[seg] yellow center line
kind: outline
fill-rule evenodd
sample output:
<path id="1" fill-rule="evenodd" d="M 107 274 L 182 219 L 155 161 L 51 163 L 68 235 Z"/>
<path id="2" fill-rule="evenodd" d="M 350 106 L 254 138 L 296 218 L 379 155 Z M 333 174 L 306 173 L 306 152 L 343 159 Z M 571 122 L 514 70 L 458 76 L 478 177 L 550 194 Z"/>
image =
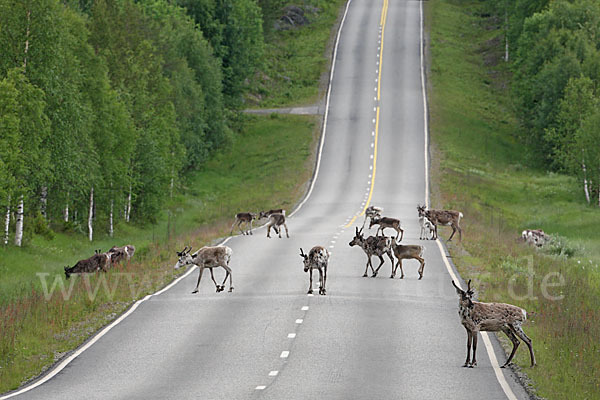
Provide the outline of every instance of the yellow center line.
<path id="1" fill-rule="evenodd" d="M 370 204 L 373 194 L 376 174 L 376 170 L 378 146 L 379 120 L 380 111 L 379 104 L 376 109 L 375 136 L 374 142 L 373 163 L 373 168 L 370 189 L 368 197 L 363 209 L 360 214 L 355 215 L 345 227 L 346 228 L 350 227 L 355 222 L 358 217 L 363 215 Z M 385 25 L 387 17 L 388 0 L 384 0 L 380 21 L 381 29 L 381 40 L 379 56 L 379 63 L 377 83 L 377 101 L 381 100 L 380 99 L 381 83 L 383 52 Z"/>

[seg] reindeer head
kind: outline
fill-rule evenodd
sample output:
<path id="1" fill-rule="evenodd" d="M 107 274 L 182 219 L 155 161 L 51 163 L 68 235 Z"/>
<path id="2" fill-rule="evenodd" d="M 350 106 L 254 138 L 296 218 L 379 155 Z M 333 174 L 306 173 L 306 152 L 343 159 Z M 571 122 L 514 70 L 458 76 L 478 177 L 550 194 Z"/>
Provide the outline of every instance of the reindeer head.
<path id="1" fill-rule="evenodd" d="M 349 246 L 354 247 L 352 246 L 359 245 L 359 247 L 364 240 L 364 238 L 362 232 L 362 228 L 359 230 L 357 226 L 355 229 L 355 236 L 351 242 L 349 242 Z"/>
<path id="2" fill-rule="evenodd" d="M 184 249 L 180 252 L 176 252 L 179 258 L 175 266 L 174 265 L 174 269 L 178 269 L 182 267 L 187 265 L 192 264 L 192 256 L 188 253 L 190 252 L 192 248 L 190 246 L 189 250 L 186 245 Z"/>
<path id="3" fill-rule="evenodd" d="M 269 217 L 268 212 L 264 211 L 260 211 L 258 217 L 259 220 L 265 218 Z"/>
<path id="4" fill-rule="evenodd" d="M 459 304 L 464 307 L 468 308 L 472 308 L 473 306 L 472 298 L 475 292 L 471 289 L 470 284 L 471 286 L 471 280 L 468 281 L 468 286 L 467 291 L 464 291 L 457 286 L 453 280 L 452 283 L 454 287 L 455 287 L 456 291 L 459 296 Z"/>
<path id="5" fill-rule="evenodd" d="M 425 205 L 417 205 L 417 209 L 419 217 L 424 216 L 425 214 L 426 209 Z"/>
<path id="6" fill-rule="evenodd" d="M 303 257 L 304 271 L 304 272 L 308 272 L 309 268 L 310 261 L 309 260 L 309 256 L 304 253 L 302 248 L 300 248 L 300 256 Z"/>
<path id="7" fill-rule="evenodd" d="M 379 215 L 375 215 L 370 219 L 369 228 L 370 230 L 372 226 L 378 224 L 380 222 L 381 218 Z"/>

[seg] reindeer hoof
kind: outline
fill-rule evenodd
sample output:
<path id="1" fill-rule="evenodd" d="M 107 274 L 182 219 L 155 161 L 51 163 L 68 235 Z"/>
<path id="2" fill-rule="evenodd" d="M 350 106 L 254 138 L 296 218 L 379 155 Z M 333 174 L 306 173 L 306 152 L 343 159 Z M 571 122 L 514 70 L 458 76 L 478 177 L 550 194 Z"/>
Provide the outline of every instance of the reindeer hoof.
<path id="1" fill-rule="evenodd" d="M 366 273 L 362 276 L 364 277 L 368 277 L 368 275 Z"/>
<path id="2" fill-rule="evenodd" d="M 192 294 L 194 294 L 198 293 L 198 290 L 197 289 L 193 291 Z"/>
<path id="3" fill-rule="evenodd" d="M 470 364 L 466 363 L 462 365 L 463 368 L 468 367 L 470 366 L 468 365 Z"/>
<path id="4" fill-rule="evenodd" d="M 419 275 L 421 276 L 417 279 L 421 280 L 423 277 L 423 275 Z"/>
<path id="5" fill-rule="evenodd" d="M 307 294 L 313 294 L 313 290 L 312 289 L 308 291 Z"/>
<path id="6" fill-rule="evenodd" d="M 390 279 L 393 279 L 394 277 L 394 275 L 392 275 L 391 274 Z"/>
<path id="7" fill-rule="evenodd" d="M 232 292 L 234 288 L 232 287 L 230 287 L 228 291 L 228 292 Z"/>
<path id="8" fill-rule="evenodd" d="M 375 278 L 377 275 L 377 273 L 375 273 L 370 277 Z"/>

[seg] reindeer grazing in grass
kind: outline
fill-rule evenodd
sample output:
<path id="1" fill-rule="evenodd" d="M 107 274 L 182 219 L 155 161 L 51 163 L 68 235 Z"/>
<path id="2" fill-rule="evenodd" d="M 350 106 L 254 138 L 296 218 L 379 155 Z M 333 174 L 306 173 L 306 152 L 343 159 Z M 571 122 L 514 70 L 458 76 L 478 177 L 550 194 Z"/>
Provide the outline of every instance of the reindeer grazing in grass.
<path id="1" fill-rule="evenodd" d="M 365 224 L 367 220 L 368 219 L 372 220 L 377 217 L 381 217 L 381 213 L 383 212 L 383 208 L 370 205 L 365 211 L 365 218 L 361 229 L 364 229 Z"/>
<path id="2" fill-rule="evenodd" d="M 532 346 L 532 341 L 524 332 L 521 326 L 526 321 L 526 311 L 519 307 L 513 305 L 502 303 L 487 303 L 472 301 L 475 292 L 471 289 L 471 280 L 469 280 L 467 291 L 464 291 L 457 286 L 453 280 L 452 283 L 459 297 L 459 313 L 461 321 L 467 332 L 467 355 L 465 363 L 462 367 L 471 367 L 477 366 L 476 355 L 478 336 L 478 332 L 483 331 L 489 331 L 494 332 L 501 331 L 505 333 L 513 343 L 513 350 L 502 368 L 506 367 L 512 360 L 520 343 L 519 339 L 523 340 L 528 347 L 530 353 L 531 367 L 535 366 L 536 362 Z M 473 355 L 471 361 L 470 356 L 471 345 L 473 348 Z"/>
<path id="3" fill-rule="evenodd" d="M 81 260 L 79 261 L 72 267 L 65 266 L 64 269 L 66 278 L 69 279 L 71 274 L 80 273 L 90 273 L 98 271 L 102 271 L 107 272 L 111 265 L 111 259 L 109 253 L 100 253 L 100 250 L 97 250 L 93 256 L 87 259 Z"/>
<path id="4" fill-rule="evenodd" d="M 402 259 L 415 259 L 420 262 L 420 266 L 418 271 L 419 275 L 419 280 L 423 278 L 423 274 L 424 270 L 425 262 L 423 258 L 425 247 L 420 245 L 403 245 L 392 242 L 392 249 L 394 254 L 397 259 L 396 267 L 393 269 L 391 278 L 394 278 L 398 267 L 400 268 L 401 274 L 400 279 L 404 279 L 404 274 L 402 266 Z"/>
<path id="5" fill-rule="evenodd" d="M 450 242 L 457 230 L 459 233 L 459 242 L 462 241 L 462 230 L 460 226 L 460 220 L 463 216 L 462 212 L 451 210 L 427 210 L 425 206 L 418 205 L 417 208 L 419 215 L 419 217 L 424 216 L 433 224 L 433 238 L 434 240 L 438 238 L 438 225 L 452 226 L 453 231 L 448 240 Z"/>
<path id="6" fill-rule="evenodd" d="M 312 273 L 314 268 L 319 271 L 319 295 L 326 295 L 326 286 L 328 262 L 330 255 L 328 250 L 321 246 L 315 246 L 310 250 L 308 255 L 304 254 L 303 249 L 300 247 L 300 256 L 303 257 L 304 272 L 310 272 L 310 281 L 308 295 L 313 293 L 312 285 L 313 283 Z"/>
<path id="7" fill-rule="evenodd" d="M 357 226 L 354 239 L 348 244 L 352 247 L 356 245 L 360 246 L 367 256 L 367 262 L 363 278 L 368 276 L 367 272 L 370 265 L 372 272 L 372 277 L 376 277 L 379 270 L 385 261 L 382 255 L 386 254 L 391 261 L 392 265 L 392 272 L 393 274 L 394 260 L 392 253 L 391 244 L 392 243 L 391 238 L 383 236 L 369 236 L 366 240 L 363 236 L 362 229 L 360 231 Z M 380 263 L 377 269 L 374 269 L 372 264 L 371 257 L 374 255 L 380 258 Z"/>
<path id="8" fill-rule="evenodd" d="M 232 272 L 229 266 L 230 259 L 233 252 L 231 248 L 224 246 L 204 247 L 192 254 L 190 254 L 191 249 L 186 246 L 183 251 L 177 253 L 179 258 L 174 268 L 175 269 L 191 264 L 199 266 L 199 274 L 197 284 L 192 294 L 198 293 L 199 286 L 204 268 L 210 269 L 211 277 L 216 287 L 216 292 L 220 292 L 224 290 L 226 280 L 229 276 L 229 292 L 233 292 L 232 279 Z M 214 279 L 213 268 L 221 267 L 225 269 L 226 273 L 225 278 L 220 286 Z"/>
<path id="9" fill-rule="evenodd" d="M 391 228 L 396 230 L 397 234 L 394 240 L 397 240 L 399 235 L 400 237 L 399 241 L 402 241 L 404 231 L 401 227 L 401 223 L 400 220 L 393 218 L 376 216 L 370 219 L 369 229 L 374 225 L 380 225 L 376 233 L 376 237 L 381 230 L 381 234 L 384 235 L 384 228 Z"/>
<path id="10" fill-rule="evenodd" d="M 257 214 L 249 212 L 243 212 L 235 214 L 235 221 L 231 228 L 230 236 L 232 235 L 234 227 L 237 225 L 242 235 L 252 235 L 252 221 L 257 219 Z M 245 230 L 242 230 L 241 225 L 245 223 Z M 248 228 L 249 225 L 249 230 Z"/>
<path id="11" fill-rule="evenodd" d="M 126 245 L 121 247 L 114 246 L 107 252 L 110 256 L 110 260 L 112 265 L 119 263 L 124 260 L 129 261 L 133 256 L 135 252 L 135 247 L 132 245 Z"/>

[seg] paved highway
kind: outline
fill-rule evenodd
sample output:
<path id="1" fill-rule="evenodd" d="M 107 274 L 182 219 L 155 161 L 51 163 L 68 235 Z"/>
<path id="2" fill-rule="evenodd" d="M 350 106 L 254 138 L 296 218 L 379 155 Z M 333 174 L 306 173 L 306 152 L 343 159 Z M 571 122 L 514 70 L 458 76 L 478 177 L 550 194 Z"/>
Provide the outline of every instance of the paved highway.
<path id="1" fill-rule="evenodd" d="M 527 397 L 509 371 L 502 371 L 509 389 L 502 388 L 481 339 L 478 353 L 479 367 L 472 369 L 462 368 L 465 356 L 466 334 L 457 314 L 457 300 L 449 273 L 436 242 L 420 242 L 416 206 L 426 200 L 424 111 L 421 78 L 421 2 L 412 0 L 351 0 L 342 26 L 336 58 L 318 176 L 308 199 L 288 221 L 291 239 L 267 238 L 264 227 L 251 236 L 236 236 L 226 243 L 234 250 L 232 261 L 234 293 L 215 293 L 207 272 L 197 295 L 190 294 L 197 278 L 195 271 L 168 290 L 141 303 L 137 309 L 47 382 L 19 396 L 25 399 L 426 399 L 499 399 Z M 401 218 L 405 232 L 404 243 L 426 245 L 424 280 L 418 280 L 416 260 L 405 261 L 405 279 L 389 279 L 391 267 L 388 260 L 376 278 L 362 278 L 366 258 L 360 248 L 347 246 L 364 217 L 354 218 L 370 203 L 384 208 L 384 215 Z M 299 248 L 309 249 L 318 243 L 331 250 L 327 296 L 307 296 L 308 276 L 303 271 Z M 505 359 L 496 342 L 491 340 L 500 361 Z M 442 237 L 450 233 L 443 228 Z"/>

